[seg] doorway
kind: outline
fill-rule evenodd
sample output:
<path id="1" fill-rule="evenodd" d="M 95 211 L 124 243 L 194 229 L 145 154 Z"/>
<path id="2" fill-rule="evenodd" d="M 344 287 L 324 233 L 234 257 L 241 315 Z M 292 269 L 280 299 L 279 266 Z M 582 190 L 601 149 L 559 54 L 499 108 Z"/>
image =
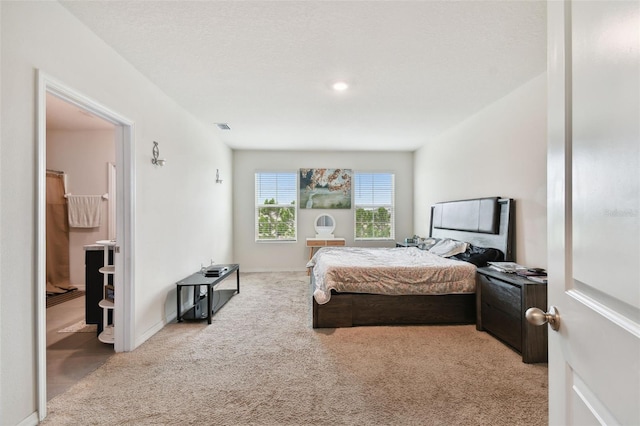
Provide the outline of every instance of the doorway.
<path id="1" fill-rule="evenodd" d="M 110 234 L 116 213 L 110 208 L 116 198 L 115 181 L 112 171 L 115 167 L 115 125 L 47 92 L 46 97 L 46 268 L 46 326 L 47 400 L 66 391 L 69 387 L 105 362 L 114 352 L 113 344 L 103 344 L 97 332 L 102 325 L 103 314 L 98 304 L 102 297 L 103 277 L 88 270 L 96 264 L 95 258 L 102 260 L 105 247 L 96 243 L 102 240 L 115 240 L 115 230 Z"/>
<path id="2" fill-rule="evenodd" d="M 109 180 L 115 187 L 115 243 L 113 249 L 113 261 L 115 265 L 113 272 L 113 323 L 117 324 L 113 333 L 113 346 L 108 350 L 118 352 L 133 350 L 135 346 L 133 340 L 133 296 L 134 292 L 133 279 L 134 191 L 133 186 L 134 166 L 133 123 L 125 118 L 70 88 L 40 71 L 38 75 L 38 105 L 37 146 L 38 157 L 37 178 L 37 272 L 36 280 L 37 314 L 37 343 L 38 351 L 37 372 L 38 404 L 39 420 L 46 418 L 47 388 L 47 322 L 46 299 L 46 180 L 47 158 L 47 97 L 63 101 L 78 111 L 106 122 L 113 128 L 115 155 L 114 167 L 110 169 L 105 164 L 104 175 L 109 177 L 109 170 L 115 172 Z"/>

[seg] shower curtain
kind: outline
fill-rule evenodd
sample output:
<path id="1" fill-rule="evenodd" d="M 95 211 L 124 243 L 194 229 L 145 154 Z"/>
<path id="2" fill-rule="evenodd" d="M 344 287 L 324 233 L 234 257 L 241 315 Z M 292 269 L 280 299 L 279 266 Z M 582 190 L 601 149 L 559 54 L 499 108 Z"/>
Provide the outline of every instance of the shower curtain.
<path id="1" fill-rule="evenodd" d="M 63 174 L 59 173 L 47 172 L 46 177 L 46 276 L 47 280 L 46 287 L 47 294 L 63 293 L 75 289 L 70 283 L 69 248 L 69 232 L 66 200 L 64 196 L 65 192 Z"/>

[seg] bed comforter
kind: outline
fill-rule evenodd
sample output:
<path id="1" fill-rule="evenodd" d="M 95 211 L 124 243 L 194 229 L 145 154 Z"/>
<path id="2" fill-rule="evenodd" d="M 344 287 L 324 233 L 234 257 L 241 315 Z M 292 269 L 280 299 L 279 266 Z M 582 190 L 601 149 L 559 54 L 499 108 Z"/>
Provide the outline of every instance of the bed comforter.
<path id="1" fill-rule="evenodd" d="M 307 263 L 307 267 L 313 267 L 314 297 L 318 304 L 325 304 L 330 300 L 332 288 L 338 292 L 364 293 L 392 295 L 444 294 L 474 293 L 476 268 L 473 264 L 442 257 L 417 248 L 372 248 L 350 247 L 324 247 L 317 251 L 311 260 Z"/>

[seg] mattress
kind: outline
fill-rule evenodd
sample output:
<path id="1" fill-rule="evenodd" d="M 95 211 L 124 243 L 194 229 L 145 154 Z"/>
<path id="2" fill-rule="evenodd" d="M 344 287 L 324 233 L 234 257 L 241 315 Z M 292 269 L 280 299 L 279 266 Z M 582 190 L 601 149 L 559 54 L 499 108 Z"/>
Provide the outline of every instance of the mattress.
<path id="1" fill-rule="evenodd" d="M 476 268 L 473 264 L 458 260 L 445 258 L 414 247 L 405 248 L 324 247 L 317 251 L 306 267 L 313 267 L 313 296 L 318 304 L 326 304 L 330 299 L 332 290 L 340 292 L 392 295 L 462 294 L 475 292 L 475 282 Z"/>

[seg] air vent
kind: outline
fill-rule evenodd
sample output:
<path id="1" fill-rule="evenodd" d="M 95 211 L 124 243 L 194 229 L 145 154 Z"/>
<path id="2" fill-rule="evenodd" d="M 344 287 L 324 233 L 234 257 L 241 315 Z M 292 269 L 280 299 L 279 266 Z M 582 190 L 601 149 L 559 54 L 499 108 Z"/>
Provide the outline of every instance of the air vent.
<path id="1" fill-rule="evenodd" d="M 216 123 L 217 127 L 221 130 L 231 130 L 230 126 L 226 123 Z"/>

